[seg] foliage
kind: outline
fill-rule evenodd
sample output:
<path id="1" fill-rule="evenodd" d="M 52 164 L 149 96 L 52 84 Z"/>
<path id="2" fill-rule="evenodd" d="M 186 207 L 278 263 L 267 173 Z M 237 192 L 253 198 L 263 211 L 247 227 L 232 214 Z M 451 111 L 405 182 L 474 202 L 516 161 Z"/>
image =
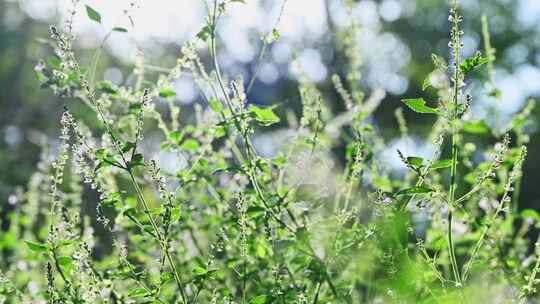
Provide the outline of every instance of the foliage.
<path id="1" fill-rule="evenodd" d="M 216 34 L 219 18 L 243 0 L 214 1 L 203 29 L 183 49 L 175 67 L 150 86 L 139 61 L 136 85 L 115 86 L 106 82 L 93 83 L 86 69 L 81 67 L 73 48 L 70 27 L 63 31 L 52 25 L 50 30 L 55 49 L 56 64 L 40 62 L 36 70 L 43 86 L 62 96 L 80 99 L 100 122 L 100 129 L 92 129 L 66 107 L 62 116 L 58 155 L 53 163 L 44 158 L 20 198 L 21 205 L 10 216 L 10 228 L 0 233 L 0 246 L 5 253 L 0 276 L 0 294 L 5 302 L 96 303 L 326 303 L 400 302 L 407 303 L 471 303 L 497 298 L 503 302 L 522 301 L 535 297 L 540 252 L 531 252 L 525 235 L 540 218 L 532 209 L 517 213 L 517 201 L 528 139 L 523 127 L 527 124 L 531 109 L 526 107 L 504 135 L 492 134 L 495 146 L 473 157 L 476 149 L 471 134 L 492 133 L 485 123 L 465 120 L 473 99 L 465 90 L 465 77 L 491 60 L 478 53 L 472 58 L 460 59 L 462 18 L 456 1 L 451 10 L 451 65 L 434 55 L 435 70 L 427 78 L 423 89 L 435 91 L 438 106 L 428 107 L 423 97 L 402 100 L 413 112 L 436 118 L 430 133 L 434 153 L 429 159 L 397 152 L 406 172 L 398 176 L 386 168 L 383 153 L 387 148 L 378 131 L 368 120 L 383 98 L 376 92 L 366 99 L 358 84 L 360 71 L 349 71 L 344 82 L 337 74 L 331 79 L 348 112 L 334 114 L 316 85 L 303 78 L 298 89 L 303 107 L 300 119 L 284 119 L 279 107 L 249 106 L 243 78 L 230 80 L 220 71 Z M 185 72 L 193 76 L 208 107 L 198 110 L 195 120 L 180 121 L 181 109 L 172 101 L 176 95 L 171 84 Z M 277 156 L 263 158 L 253 140 L 258 134 L 275 129 L 285 129 L 291 135 L 276 144 Z M 152 157 L 161 150 L 185 161 L 185 166 L 167 171 Z M 353 38 L 345 43 L 347 59 L 355 70 L 362 67 Z M 210 68 L 200 59 L 197 50 L 200 45 L 208 46 L 212 59 Z M 87 6 L 88 18 L 101 23 L 101 14 Z M 268 45 L 281 37 L 275 27 L 265 41 Z M 408 132 L 403 114 L 397 114 L 403 136 Z M 342 165 L 331 156 L 335 149 L 342 148 Z M 98 224 L 93 223 L 88 209 L 94 207 Z M 149 138 L 161 142 L 145 151 Z M 349 36 L 358 31 L 358 25 L 351 21 Z M 94 229 L 105 230 L 107 238 L 98 237 Z M 431 77 L 436 74 L 443 79 L 435 84 Z M 515 147 L 509 135 L 515 136 Z"/>

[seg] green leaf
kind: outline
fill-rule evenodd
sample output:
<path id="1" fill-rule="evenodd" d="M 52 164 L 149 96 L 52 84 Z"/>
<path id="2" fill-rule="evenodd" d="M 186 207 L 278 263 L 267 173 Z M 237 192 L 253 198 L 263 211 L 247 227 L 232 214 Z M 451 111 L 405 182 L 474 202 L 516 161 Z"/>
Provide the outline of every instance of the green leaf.
<path id="1" fill-rule="evenodd" d="M 427 106 L 425 100 L 422 98 L 415 98 L 413 99 L 403 99 L 402 102 L 406 104 L 410 109 L 418 113 L 438 114 L 438 109 Z"/>
<path id="2" fill-rule="evenodd" d="M 442 159 L 444 160 L 439 160 L 433 163 L 430 168 L 433 170 L 441 169 L 443 168 L 447 168 L 451 166 L 452 162 L 452 160 L 450 159 Z"/>
<path id="3" fill-rule="evenodd" d="M 98 164 L 94 170 L 96 171 L 102 168 L 110 166 L 114 164 L 114 165 L 118 165 L 118 164 L 114 158 L 108 152 L 105 148 L 99 148 L 101 149 L 97 149 L 95 153 L 97 160 L 99 160 Z"/>
<path id="4" fill-rule="evenodd" d="M 107 206 L 109 206 L 113 205 L 121 200 L 121 193 L 119 192 L 114 192 L 107 196 L 107 198 L 101 201 L 100 204 Z"/>
<path id="5" fill-rule="evenodd" d="M 464 132 L 475 134 L 484 134 L 489 132 L 490 130 L 489 126 L 482 120 L 478 120 L 474 121 L 470 121 L 462 123 L 462 128 Z"/>
<path id="6" fill-rule="evenodd" d="M 86 11 L 89 18 L 94 21 L 101 24 L 101 16 L 97 11 L 90 7 L 91 6 L 86 5 Z"/>
<path id="7" fill-rule="evenodd" d="M 122 27 L 115 27 L 111 30 L 117 32 L 124 32 L 122 33 L 128 32 L 128 30 Z"/>
<path id="8" fill-rule="evenodd" d="M 219 113 L 221 112 L 223 108 L 223 105 L 219 100 L 212 98 L 209 100 L 208 101 L 209 106 L 215 113 Z"/>
<path id="9" fill-rule="evenodd" d="M 296 230 L 296 234 L 297 246 L 303 250 L 311 251 L 310 235 L 309 232 L 306 227 L 301 227 Z"/>
<path id="10" fill-rule="evenodd" d="M 407 157 L 407 162 L 414 167 L 419 168 L 423 165 L 423 158 L 419 157 L 414 157 L 414 156 L 412 157 Z"/>
<path id="11" fill-rule="evenodd" d="M 174 131 L 169 133 L 169 138 L 171 142 L 177 145 L 179 145 L 182 140 L 184 136 L 184 132 L 180 131 Z"/>
<path id="12" fill-rule="evenodd" d="M 386 192 L 391 192 L 392 190 L 392 184 L 391 180 L 387 177 L 383 176 L 378 176 L 373 179 L 373 184 L 376 188 Z"/>
<path id="13" fill-rule="evenodd" d="M 136 208 L 138 204 L 138 202 L 136 198 L 132 196 L 128 197 L 124 200 L 125 205 L 131 208 Z"/>
<path id="14" fill-rule="evenodd" d="M 161 88 L 159 92 L 159 96 L 162 97 L 166 98 L 168 97 L 172 97 L 176 96 L 176 92 L 169 88 Z"/>
<path id="15" fill-rule="evenodd" d="M 73 260 L 71 257 L 67 256 L 62 256 L 57 259 L 57 260 L 60 265 L 66 267 L 70 266 Z"/>
<path id="16" fill-rule="evenodd" d="M 96 85 L 97 89 L 105 93 L 112 94 L 116 94 L 117 92 L 117 90 L 111 82 L 107 81 L 101 81 Z"/>
<path id="17" fill-rule="evenodd" d="M 74 244 L 74 242 L 73 240 L 69 240 L 65 239 L 63 240 L 58 240 L 55 245 L 56 248 L 60 248 Z"/>
<path id="18" fill-rule="evenodd" d="M 206 269 L 202 267 L 199 266 L 193 269 L 193 273 L 197 276 L 203 276 L 207 274 L 208 273 Z"/>
<path id="19" fill-rule="evenodd" d="M 181 211 L 179 207 L 175 207 L 171 209 L 171 222 L 173 223 L 179 221 L 181 217 Z"/>
<path id="20" fill-rule="evenodd" d="M 36 243 L 31 241 L 25 241 L 25 242 L 29 249 L 35 252 L 45 252 L 48 250 L 48 246 L 45 244 Z"/>
<path id="21" fill-rule="evenodd" d="M 262 304 L 271 303 L 272 299 L 272 297 L 267 295 L 260 295 L 254 298 L 250 301 L 250 304 Z"/>
<path id="22" fill-rule="evenodd" d="M 136 208 L 130 207 L 131 208 L 127 208 L 121 213 L 124 215 L 129 217 L 130 216 L 135 217 L 137 215 L 137 211 Z"/>
<path id="23" fill-rule="evenodd" d="M 429 87 L 431 86 L 431 80 L 432 76 L 438 71 L 435 70 L 428 74 L 428 75 L 424 80 L 422 86 L 422 90 L 424 91 Z"/>
<path id="24" fill-rule="evenodd" d="M 137 146 L 136 145 L 134 142 L 125 142 L 122 147 L 121 150 L 124 153 L 126 153 L 130 151 Z"/>
<path id="25" fill-rule="evenodd" d="M 130 161 L 128 166 L 129 168 L 133 168 L 137 166 L 145 166 L 144 158 L 142 154 L 138 153 L 134 155 Z"/>
<path id="26" fill-rule="evenodd" d="M 171 281 L 174 280 L 174 275 L 172 273 L 168 272 L 162 275 L 160 279 L 162 283 L 163 284 Z"/>
<path id="27" fill-rule="evenodd" d="M 526 219 L 528 218 L 532 219 L 537 222 L 540 222 L 540 216 L 535 210 L 531 209 L 524 209 L 520 214 L 522 218 Z"/>
<path id="28" fill-rule="evenodd" d="M 131 289 L 128 294 L 129 297 L 145 297 L 151 295 L 143 288 L 133 288 L 135 289 Z"/>
<path id="29" fill-rule="evenodd" d="M 220 138 L 226 135 L 227 133 L 227 129 L 225 127 L 221 126 L 216 126 L 214 129 L 214 137 L 216 138 Z"/>
<path id="30" fill-rule="evenodd" d="M 429 193 L 435 191 L 432 189 L 427 187 L 421 186 L 417 187 L 413 187 L 409 188 L 399 191 L 396 195 L 405 195 L 424 194 Z"/>
<path id="31" fill-rule="evenodd" d="M 210 36 L 211 38 L 212 32 L 212 26 L 208 24 L 206 24 L 196 36 L 200 39 L 204 41 L 206 41 Z"/>
<path id="32" fill-rule="evenodd" d="M 518 128 L 525 126 L 528 122 L 529 124 L 529 119 L 526 117 L 522 116 L 518 116 L 514 118 L 513 118 L 511 122 L 512 129 L 517 128 Z"/>
<path id="33" fill-rule="evenodd" d="M 188 139 L 184 141 L 181 147 L 186 150 L 192 151 L 196 151 L 199 147 L 199 142 L 194 139 Z"/>
<path id="34" fill-rule="evenodd" d="M 256 121 L 260 123 L 265 126 L 269 126 L 273 124 L 277 123 L 281 120 L 280 119 L 273 111 L 272 107 L 262 108 L 253 105 L 250 107 L 250 111 L 253 115 Z"/>
<path id="35" fill-rule="evenodd" d="M 480 66 L 489 62 L 489 58 L 482 56 L 482 55 L 478 50 L 475 55 L 466 59 L 460 64 L 460 68 L 461 72 L 465 74 L 470 72 L 476 68 Z"/>

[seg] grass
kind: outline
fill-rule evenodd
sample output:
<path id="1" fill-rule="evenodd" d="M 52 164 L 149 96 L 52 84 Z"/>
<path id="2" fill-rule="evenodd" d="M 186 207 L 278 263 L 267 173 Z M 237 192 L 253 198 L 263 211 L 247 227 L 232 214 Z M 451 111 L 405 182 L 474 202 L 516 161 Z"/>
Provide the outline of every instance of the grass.
<path id="1" fill-rule="evenodd" d="M 144 58 L 139 55 L 134 72 L 136 85 L 116 86 L 104 81 L 94 83 L 95 69 L 103 43 L 95 54 L 90 74 L 79 63 L 71 34 L 72 18 L 62 30 L 52 25 L 51 36 L 59 64 L 40 63 L 37 72 L 43 85 L 61 96 L 80 99 L 101 125 L 91 128 L 66 107 L 61 120 L 60 150 L 54 162 L 44 157 L 20 198 L 21 205 L 11 214 L 9 230 L 0 232 L 5 259 L 0 263 L 0 299 L 7 303 L 206 303 L 474 303 L 489 299 L 525 303 L 536 300 L 540 256 L 525 236 L 540 219 L 535 210 L 518 210 L 519 187 L 529 139 L 525 130 L 534 102 L 528 104 L 503 134 L 493 134 L 484 122 L 465 119 L 474 101 L 465 84 L 471 73 L 487 73 L 488 96 L 500 99 L 493 76 L 495 59 L 489 36 L 488 17 L 481 18 L 485 57 L 479 52 L 469 58 L 461 58 L 462 17 L 456 0 L 450 10 L 450 63 L 437 55 L 432 56 L 434 67 L 422 87 L 438 100 L 430 103 L 420 97 L 403 99 L 404 108 L 396 111 L 396 122 L 403 138 L 410 136 L 404 111 L 436 118 L 428 138 L 435 150 L 429 159 L 398 152 L 404 174 L 394 175 L 381 156 L 388 148 L 377 129 L 367 120 L 385 96 L 377 91 L 366 94 L 359 84 L 362 64 L 355 38 L 360 27 L 352 20 L 345 30 L 344 53 L 350 69 L 344 77 L 334 74 L 331 78 L 338 100 L 329 100 L 313 83 L 301 77 L 299 87 L 303 113 L 284 122 L 282 108 L 254 106 L 247 99 L 258 74 L 247 80 L 225 76 L 219 65 L 219 47 L 216 32 L 223 13 L 244 1 L 211 1 L 206 25 L 183 49 L 176 66 L 169 71 L 160 68 L 158 81 L 146 77 Z M 181 122 L 172 84 L 183 74 L 189 74 L 199 87 L 204 108 L 197 110 L 195 122 Z M 164 171 L 142 146 L 146 138 L 160 138 L 160 147 L 152 147 L 152 152 L 169 151 L 184 159 L 187 165 L 173 172 Z M 276 157 L 262 157 L 252 138 L 275 129 L 287 129 L 292 136 L 280 140 Z M 279 18 L 274 29 L 264 37 L 257 66 L 275 41 L 279 40 Z M 495 145 L 478 152 L 473 141 L 476 133 L 492 137 Z M 328 103 L 343 103 L 346 113 L 332 113 Z M 88 18 L 101 24 L 100 13 L 87 6 Z M 206 61 L 196 51 L 200 45 L 208 47 L 210 60 Z M 335 151 L 342 154 L 343 166 L 335 162 Z M 349 14 L 355 10 L 355 1 L 348 1 Z M 471 157 L 481 151 L 483 158 Z M 87 208 L 96 208 L 95 217 Z M 109 31 L 126 32 L 121 27 Z"/>

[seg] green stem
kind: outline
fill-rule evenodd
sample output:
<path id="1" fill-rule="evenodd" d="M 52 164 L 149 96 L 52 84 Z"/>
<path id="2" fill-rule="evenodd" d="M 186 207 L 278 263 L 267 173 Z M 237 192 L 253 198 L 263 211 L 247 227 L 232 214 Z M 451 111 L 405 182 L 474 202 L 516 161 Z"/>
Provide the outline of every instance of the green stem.
<path id="1" fill-rule="evenodd" d="M 184 303 L 188 303 L 181 277 L 177 269 L 174 261 L 171 256 L 169 251 L 169 247 L 159 229 L 154 218 L 152 217 L 150 209 L 137 182 L 136 181 L 131 169 L 128 169 L 128 173 L 130 177 L 132 183 L 143 206 L 145 212 L 158 238 L 158 241 L 161 247 L 172 270 L 175 281 L 177 285 L 180 290 L 181 296 Z"/>
<path id="2" fill-rule="evenodd" d="M 452 229 L 453 213 L 453 209 L 455 205 L 455 195 L 457 186 L 456 182 L 458 155 L 458 140 L 459 132 L 457 122 L 458 124 L 458 107 L 460 84 L 461 81 L 459 57 L 460 41 L 459 34 L 459 20 L 457 11 L 458 7 L 456 0 L 454 3 L 454 13 L 452 33 L 453 40 L 454 72 L 453 103 L 451 126 L 452 158 L 450 178 L 450 187 L 448 195 L 447 235 L 448 247 L 452 270 L 456 284 L 462 288 L 462 280 L 459 267 L 457 262 L 453 240 Z"/>
<path id="3" fill-rule="evenodd" d="M 242 137 L 246 150 L 247 161 L 249 165 L 248 170 L 248 177 L 255 191 L 257 196 L 271 216 L 282 226 L 293 233 L 295 230 L 280 219 L 278 215 L 270 207 L 263 194 L 256 178 L 255 165 L 253 161 L 254 155 L 253 148 L 245 131 L 244 132 L 238 117 L 234 115 L 235 113 L 232 103 L 226 89 L 222 78 L 218 60 L 217 57 L 217 51 L 215 29 L 217 17 L 217 1 L 214 1 L 214 7 L 211 19 L 211 25 L 212 29 L 211 36 L 211 47 L 210 51 L 212 56 L 218 82 L 220 88 L 224 97 L 227 106 L 233 115 L 235 127 Z"/>
<path id="4" fill-rule="evenodd" d="M 79 76 L 79 81 L 84 90 L 88 98 L 94 107 L 103 123 L 107 132 L 111 137 L 114 146 L 121 158 L 124 166 L 130 177 L 131 182 L 134 187 L 157 237 L 160 245 L 163 251 L 166 256 L 172 270 L 174 278 L 180 290 L 181 296 L 184 303 L 187 303 L 187 298 L 185 294 L 184 288 L 174 262 L 168 251 L 168 246 L 150 212 L 150 209 L 134 176 L 131 169 L 129 167 L 129 163 L 123 154 L 120 144 L 114 133 L 113 129 L 107 120 L 88 82 L 84 78 L 76 59 L 72 52 L 69 52 L 70 60 L 75 63 L 75 68 Z"/>

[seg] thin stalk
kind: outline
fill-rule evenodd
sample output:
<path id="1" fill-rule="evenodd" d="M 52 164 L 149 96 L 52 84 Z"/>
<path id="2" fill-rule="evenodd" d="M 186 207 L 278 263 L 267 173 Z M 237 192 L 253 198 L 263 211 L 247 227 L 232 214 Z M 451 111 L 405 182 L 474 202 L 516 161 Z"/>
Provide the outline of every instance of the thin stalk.
<path id="1" fill-rule="evenodd" d="M 508 194 L 508 190 L 505 190 L 504 194 L 499 202 L 499 205 L 495 212 L 487 224 L 485 224 L 483 228 L 480 236 L 474 247 L 473 251 L 469 260 L 464 267 L 463 274 L 463 280 L 465 281 L 468 277 L 471 268 L 476 258 L 479 251 L 483 244 L 488 231 L 500 213 L 503 209 L 504 199 Z"/>
<path id="2" fill-rule="evenodd" d="M 91 67 L 90 76 L 89 75 L 90 80 L 89 80 L 92 85 L 95 81 L 95 76 L 99 59 L 104 48 L 106 42 L 113 32 L 111 29 L 105 36 L 102 40 L 102 41 L 99 47 L 95 52 L 93 56 Z"/>
<path id="3" fill-rule="evenodd" d="M 272 42 L 272 41 L 269 42 L 267 37 L 273 33 L 267 33 L 263 38 L 263 44 L 259 53 L 259 55 L 255 64 L 254 72 L 249 82 L 246 90 L 246 94 L 249 94 L 251 91 L 260 71 L 260 67 L 263 59 L 266 54 L 268 47 Z M 280 10 L 280 12 L 277 19 L 274 27 L 272 31 L 276 29 L 279 24 L 279 23 L 284 12 L 284 10 L 287 0 L 283 0 Z"/>
<path id="4" fill-rule="evenodd" d="M 114 145 L 124 164 L 125 169 L 129 176 L 131 182 L 144 209 L 144 211 L 147 216 L 156 235 L 161 248 L 165 255 L 172 270 L 175 281 L 180 291 L 183 302 L 187 303 L 185 292 L 182 282 L 181 277 L 176 268 L 176 266 L 168 250 L 168 246 L 165 239 L 161 233 L 154 218 L 151 214 L 149 206 L 145 199 L 141 189 L 133 174 L 132 170 L 129 166 L 129 163 L 123 154 L 123 153 L 118 140 L 115 136 L 112 128 L 108 122 L 97 102 L 93 98 L 93 102 L 102 121 L 112 139 Z M 89 96 L 94 97 L 87 84 L 85 87 Z"/>
<path id="5" fill-rule="evenodd" d="M 484 51 L 487 58 L 488 83 L 492 86 L 494 86 L 494 67 L 493 63 L 495 58 L 494 57 L 494 51 L 491 44 L 491 38 L 489 30 L 489 25 L 487 17 L 484 13 L 481 18 L 482 26 L 482 33 L 484 45 Z"/>
<path id="6" fill-rule="evenodd" d="M 60 275 L 66 286 L 70 292 L 73 292 L 71 287 L 71 283 L 67 278 L 60 266 L 58 261 L 58 257 L 56 253 L 56 249 L 51 249 L 52 258 L 54 262 L 54 265 L 57 271 Z"/>
<path id="7" fill-rule="evenodd" d="M 242 304 L 245 304 L 246 302 L 247 294 L 246 285 L 246 281 L 247 263 L 245 255 L 243 258 L 243 271 L 242 278 L 243 282 L 242 291 Z"/>
<path id="8" fill-rule="evenodd" d="M 312 304 L 317 304 L 318 302 L 319 295 L 321 288 L 322 283 L 320 282 L 318 282 L 317 285 L 314 298 Z"/>
<path id="9" fill-rule="evenodd" d="M 181 277 L 176 267 L 175 263 L 170 254 L 168 250 L 168 246 L 159 229 L 156 224 L 155 219 L 151 216 L 151 212 L 149 207 L 143 195 L 139 185 L 136 181 L 131 169 L 128 169 L 128 173 L 130 177 L 132 183 L 143 206 L 145 212 L 155 232 L 158 237 L 159 243 L 161 247 L 172 270 L 175 281 L 177 285 L 180 290 L 181 296 L 184 303 L 188 303 Z"/>
<path id="10" fill-rule="evenodd" d="M 87 80 L 85 80 L 78 63 L 72 51 L 69 48 L 67 53 L 70 61 L 74 64 L 74 68 L 79 76 L 79 82 L 85 92 L 87 97 L 93 105 L 107 132 L 111 137 L 114 146 L 121 158 L 124 166 L 130 177 L 130 181 L 135 189 L 153 229 L 158 239 L 158 241 L 162 249 L 173 272 L 174 278 L 180 291 L 183 302 L 187 304 L 187 299 L 181 279 L 174 262 L 168 251 L 168 247 L 155 221 L 150 212 L 150 209 L 134 176 L 132 171 L 129 167 L 129 163 L 125 157 L 120 146 L 120 142 L 115 135 L 113 129 L 107 120 Z M 55 28 L 51 28 L 55 36 L 57 36 L 60 44 L 65 47 L 67 44 L 59 34 Z"/>
<path id="11" fill-rule="evenodd" d="M 483 244 L 488 231 L 491 227 L 499 215 L 504 209 L 504 204 L 511 202 L 510 194 L 513 190 L 513 185 L 517 180 L 521 174 L 520 172 L 522 169 L 522 164 L 526 155 L 527 151 L 525 146 L 522 146 L 519 158 L 515 164 L 513 169 L 509 176 L 504 188 L 504 192 L 494 213 L 487 223 L 485 224 L 480 236 L 474 248 L 469 261 L 465 264 L 463 275 L 463 279 L 466 280 L 471 267 L 475 260 L 479 251 Z"/>
<path id="12" fill-rule="evenodd" d="M 281 220 L 270 207 L 263 194 L 256 178 L 256 173 L 254 169 L 253 156 L 253 148 L 246 133 L 241 126 L 239 118 L 235 116 L 234 119 L 234 124 L 236 128 L 241 135 L 245 146 L 246 146 L 246 155 L 249 166 L 248 169 L 248 177 L 255 191 L 257 196 L 261 201 L 268 212 L 281 226 L 294 233 L 295 229 L 291 227 Z M 217 52 L 215 28 L 217 17 L 217 1 L 214 0 L 214 6 L 211 21 L 212 30 L 211 35 L 211 50 L 210 50 L 214 65 L 219 86 L 221 90 L 227 106 L 233 115 L 234 111 L 231 100 L 225 88 L 224 82 L 222 78 L 218 60 L 217 57 Z"/>
<path id="13" fill-rule="evenodd" d="M 527 295 L 531 295 L 529 294 L 524 293 L 526 292 L 531 293 L 535 291 L 535 290 L 534 286 L 538 283 L 537 277 L 538 273 L 540 270 L 540 255 L 538 251 L 540 247 L 540 240 L 539 238 L 535 244 L 537 256 L 535 264 L 532 272 L 528 277 L 527 284 L 524 289 L 526 291 L 522 294 L 520 295 L 520 299 L 519 304 L 524 304 L 528 302 L 527 299 Z"/>
<path id="14" fill-rule="evenodd" d="M 458 155 L 458 140 L 459 132 L 457 122 L 458 124 L 458 108 L 461 78 L 460 69 L 460 39 L 459 26 L 460 18 L 457 11 L 458 7 L 457 0 L 454 3 L 452 35 L 454 66 L 453 106 L 451 126 L 451 141 L 452 148 L 451 152 L 452 156 L 450 178 L 450 186 L 448 196 L 447 234 L 448 247 L 453 275 L 457 285 L 462 288 L 462 280 L 459 267 L 457 262 L 454 245 L 452 231 L 453 213 L 453 209 L 455 205 L 455 195 L 457 186 L 456 182 Z"/>
<path id="15" fill-rule="evenodd" d="M 266 53 L 266 51 L 268 47 L 268 43 L 266 39 L 265 37 L 260 53 L 255 64 L 256 66 L 253 74 L 246 90 L 246 94 L 249 94 L 253 86 L 258 75 L 260 69 L 260 65 Z"/>

